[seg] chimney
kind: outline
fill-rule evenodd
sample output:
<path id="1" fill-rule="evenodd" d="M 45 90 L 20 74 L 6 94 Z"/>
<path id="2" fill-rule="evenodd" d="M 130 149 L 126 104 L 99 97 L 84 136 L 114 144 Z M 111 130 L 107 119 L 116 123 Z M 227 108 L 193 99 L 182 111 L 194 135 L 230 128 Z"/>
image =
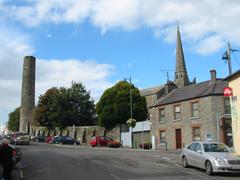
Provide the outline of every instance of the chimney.
<path id="1" fill-rule="evenodd" d="M 211 79 L 211 83 L 216 83 L 216 71 L 217 70 L 213 69 L 211 71 L 210 69 Z"/>

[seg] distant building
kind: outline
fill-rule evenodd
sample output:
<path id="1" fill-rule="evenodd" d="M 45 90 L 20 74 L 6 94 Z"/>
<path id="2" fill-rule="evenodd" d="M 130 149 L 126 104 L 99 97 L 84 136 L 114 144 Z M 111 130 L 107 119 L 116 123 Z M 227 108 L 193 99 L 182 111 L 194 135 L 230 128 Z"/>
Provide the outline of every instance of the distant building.
<path id="1" fill-rule="evenodd" d="M 146 97 L 149 112 L 149 116 L 151 123 L 151 138 L 153 147 L 160 148 L 162 144 L 168 143 L 168 149 L 180 149 L 190 142 L 195 140 L 218 141 L 222 141 L 229 145 L 232 145 L 232 140 L 231 133 L 232 129 L 231 122 L 231 118 L 228 111 L 230 109 L 229 98 L 224 98 L 223 93 L 224 87 L 228 86 L 228 83 L 222 79 L 217 79 L 215 70 L 211 70 L 211 79 L 208 81 L 197 83 L 194 81 L 190 83 L 185 62 L 183 50 L 179 28 L 177 28 L 176 57 L 176 68 L 174 82 L 169 81 L 164 85 L 158 86 L 158 87 L 141 90 L 141 94 Z M 225 120 L 223 122 L 222 120 L 224 116 Z"/>
<path id="2" fill-rule="evenodd" d="M 231 110 L 232 120 L 233 138 L 233 142 L 234 148 L 237 154 L 240 155 L 240 140 L 239 142 L 240 136 L 240 115 L 239 117 L 240 111 L 240 100 L 239 102 L 240 96 L 240 91 L 239 87 L 240 83 L 240 70 L 225 78 L 229 83 L 229 87 L 231 92 L 228 92 L 231 94 L 229 94 L 231 102 Z"/>

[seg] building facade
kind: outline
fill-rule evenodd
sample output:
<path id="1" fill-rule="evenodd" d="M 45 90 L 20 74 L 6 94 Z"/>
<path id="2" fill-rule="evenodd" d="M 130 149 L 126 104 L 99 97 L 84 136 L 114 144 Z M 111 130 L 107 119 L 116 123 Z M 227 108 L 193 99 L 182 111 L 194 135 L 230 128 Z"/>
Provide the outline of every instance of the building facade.
<path id="1" fill-rule="evenodd" d="M 176 55 L 176 64 L 174 81 L 168 81 L 165 85 L 161 85 L 157 91 L 153 88 L 146 89 L 141 91 L 146 98 L 148 104 L 149 116 L 151 123 L 151 136 L 152 144 L 154 144 L 156 149 L 160 149 L 163 145 L 170 149 L 180 149 L 193 141 L 217 141 L 224 142 L 228 145 L 232 146 L 232 138 L 231 134 L 232 130 L 231 121 L 231 116 L 229 116 L 230 103 L 229 98 L 224 98 L 223 93 L 224 87 L 228 86 L 228 82 L 225 80 L 216 78 L 216 70 L 210 70 L 210 80 L 198 83 L 197 84 L 195 78 L 191 83 L 189 80 L 184 56 L 182 43 L 179 28 L 177 28 Z"/>
<path id="2" fill-rule="evenodd" d="M 232 91 L 230 93 L 231 107 L 232 123 L 232 127 L 233 133 L 232 131 L 233 137 L 233 143 L 236 154 L 240 155 L 240 140 L 239 142 L 240 136 L 240 100 L 239 102 L 240 96 L 240 87 L 239 89 L 240 81 L 240 70 L 227 77 L 226 79 L 229 83 L 229 87 L 230 87 Z"/>
<path id="3" fill-rule="evenodd" d="M 155 136 L 155 143 L 157 149 L 161 147 L 161 143 L 166 142 L 169 149 L 181 149 L 193 141 L 217 141 L 224 142 L 231 146 L 231 138 L 228 136 L 231 131 L 231 124 L 226 121 L 222 124 L 217 122 L 222 120 L 220 117 L 225 114 L 227 108 L 229 110 L 229 104 L 223 95 L 223 89 L 227 86 L 227 82 L 220 79 L 217 79 L 178 88 L 174 90 L 166 96 L 160 98 L 154 106 L 149 109 L 152 124 L 151 128 L 152 136 Z"/>

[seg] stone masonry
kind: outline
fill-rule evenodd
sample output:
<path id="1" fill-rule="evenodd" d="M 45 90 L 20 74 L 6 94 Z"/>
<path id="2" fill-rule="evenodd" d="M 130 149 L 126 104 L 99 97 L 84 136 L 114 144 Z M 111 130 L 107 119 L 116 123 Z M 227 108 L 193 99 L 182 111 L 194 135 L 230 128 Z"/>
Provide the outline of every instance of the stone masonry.
<path id="1" fill-rule="evenodd" d="M 36 58 L 32 56 L 27 56 L 25 57 L 24 58 L 23 70 L 22 83 L 21 103 L 20 114 L 20 120 L 19 131 L 22 132 L 29 132 L 31 123 L 33 122 L 34 117 L 35 97 L 35 68 Z"/>

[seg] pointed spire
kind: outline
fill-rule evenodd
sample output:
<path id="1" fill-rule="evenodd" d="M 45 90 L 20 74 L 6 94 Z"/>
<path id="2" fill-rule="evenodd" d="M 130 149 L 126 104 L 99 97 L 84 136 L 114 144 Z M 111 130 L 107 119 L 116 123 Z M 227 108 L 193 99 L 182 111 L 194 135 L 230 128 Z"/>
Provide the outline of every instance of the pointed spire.
<path id="1" fill-rule="evenodd" d="M 183 49 L 182 45 L 180 32 L 179 30 L 179 26 L 177 26 L 177 34 L 176 51 L 176 63 L 175 80 L 174 79 L 175 84 L 179 87 L 182 87 L 188 85 L 189 85 L 189 80 L 186 68 L 184 56 Z"/>

